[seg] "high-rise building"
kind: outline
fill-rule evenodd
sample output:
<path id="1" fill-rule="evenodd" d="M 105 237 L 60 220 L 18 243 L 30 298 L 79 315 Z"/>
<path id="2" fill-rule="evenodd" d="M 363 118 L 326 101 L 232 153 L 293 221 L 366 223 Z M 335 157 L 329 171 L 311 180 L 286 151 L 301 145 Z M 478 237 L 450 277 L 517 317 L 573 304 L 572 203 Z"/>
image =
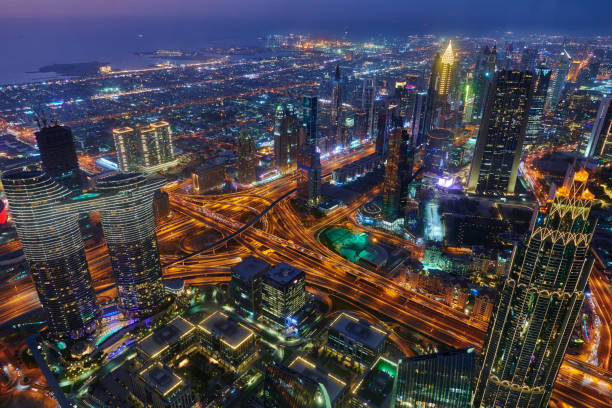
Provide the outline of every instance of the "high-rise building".
<path id="1" fill-rule="evenodd" d="M 321 173 L 320 154 L 317 150 L 317 97 L 311 96 L 306 96 L 303 100 L 303 117 L 302 132 L 304 141 L 298 153 L 297 162 L 297 191 L 296 195 L 299 200 L 310 205 L 316 205 L 320 203 L 321 199 Z"/>
<path id="2" fill-rule="evenodd" d="M 242 184 L 249 184 L 256 181 L 256 148 L 253 139 L 246 129 L 242 129 L 238 138 L 238 144 L 237 148 L 238 152 L 237 158 L 238 164 L 238 181 Z"/>
<path id="3" fill-rule="evenodd" d="M 331 103 L 331 123 L 334 136 L 334 140 L 331 144 L 330 150 L 332 150 L 343 141 L 343 127 L 344 123 L 343 118 L 342 91 L 340 69 L 338 64 L 337 66 L 332 84 Z"/>
<path id="4" fill-rule="evenodd" d="M 280 328 L 292 330 L 298 329 L 303 319 L 302 313 L 307 303 L 307 296 L 305 288 L 305 273 L 301 270 L 285 263 L 282 263 L 275 266 L 266 272 L 263 277 L 262 288 L 262 301 L 261 305 L 263 317 L 267 319 Z"/>
<path id="5" fill-rule="evenodd" d="M 448 113 L 451 93 L 454 89 L 456 81 L 456 60 L 454 51 L 452 47 L 452 42 L 449 43 L 443 54 L 438 53 L 435 58 L 432 66 L 428 91 L 426 116 L 425 131 L 427 132 L 433 128 L 438 126 L 441 116 Z"/>
<path id="6" fill-rule="evenodd" d="M 123 312 L 131 316 L 141 317 L 153 314 L 164 306 L 164 287 L 155 228 L 152 199 L 155 192 L 167 182 L 164 178 L 149 180 L 139 173 L 119 173 L 99 179 L 94 190 L 100 194 L 95 205 L 100 213 L 102 226 L 109 253 L 120 306 Z"/>
<path id="7" fill-rule="evenodd" d="M 555 69 L 553 71 L 551 78 L 551 83 L 548 91 L 546 103 L 546 111 L 553 111 L 560 99 L 567 80 L 568 75 L 571 62 L 571 57 L 565 49 L 561 53 L 560 58 Z"/>
<path id="8" fill-rule="evenodd" d="M 589 248 L 596 222 L 588 218 L 594 196 L 587 189 L 588 173 L 583 169 L 575 173 L 569 172 L 563 185 L 557 189 L 548 206 L 537 214 L 532 231 L 515 249 L 509 275 L 504 281 L 490 324 L 483 351 L 480 373 L 477 379 L 473 402 L 473 407 L 528 408 L 547 408 L 550 395 L 584 299 L 584 292 L 593 263 Z"/>
<path id="9" fill-rule="evenodd" d="M 45 312 L 51 336 L 55 338 L 79 339 L 96 330 L 97 305 L 78 224 L 78 212 L 61 204 L 71 201 L 72 192 L 42 171 L 31 171 L 13 170 L 2 174 L 2 184 L 10 204 L 10 210 L 40 301 Z"/>
<path id="10" fill-rule="evenodd" d="M 361 101 L 362 105 L 361 107 L 363 112 L 365 112 L 365 137 L 370 138 L 374 137 L 375 111 L 375 107 L 376 87 L 374 79 L 364 79 L 363 84 Z"/>
<path id="11" fill-rule="evenodd" d="M 128 127 L 113 129 L 113 135 L 117 156 L 119 169 L 124 172 L 136 171 L 151 172 L 162 170 L 175 164 L 174 157 L 174 149 L 172 143 L 172 133 L 168 122 L 162 121 L 158 121 L 145 126 L 136 128 Z"/>
<path id="12" fill-rule="evenodd" d="M 263 275 L 270 269 L 270 265 L 266 262 L 253 256 L 249 256 L 236 265 L 231 268 L 230 294 L 236 311 L 242 315 L 248 317 L 255 319 L 260 314 L 262 283 Z"/>
<path id="13" fill-rule="evenodd" d="M 475 363 L 473 349 L 467 349 L 442 352 L 402 359 L 398 364 L 398 370 L 393 389 L 392 408 L 415 407 L 458 408 L 471 408 L 472 391 Z"/>
<path id="14" fill-rule="evenodd" d="M 413 136 L 413 147 L 421 146 L 426 140 L 428 129 L 427 114 L 428 102 L 427 104 L 428 92 L 419 92 L 417 95 L 412 114 L 411 125 L 411 133 Z"/>
<path id="15" fill-rule="evenodd" d="M 473 80 L 474 95 L 473 110 L 473 120 L 477 121 L 481 119 L 483 114 L 487 96 L 491 84 L 494 78 L 497 60 L 497 49 L 495 44 L 491 50 L 487 45 L 483 50 L 483 52 L 479 54 L 475 69 Z"/>
<path id="16" fill-rule="evenodd" d="M 284 106 L 278 105 L 275 114 L 274 144 L 275 160 L 275 165 L 281 173 L 286 173 L 295 169 L 297 161 L 297 157 L 299 145 L 299 133 L 300 131 L 299 120 L 292 104 L 288 104 Z"/>
<path id="17" fill-rule="evenodd" d="M 521 71 L 529 71 L 533 72 L 535 68 L 537 55 L 538 55 L 537 50 L 530 48 L 525 47 L 522 52 L 519 69 Z"/>
<path id="18" fill-rule="evenodd" d="M 382 214 L 385 221 L 392 223 L 399 219 L 403 219 L 408 197 L 408 190 L 413 164 L 413 152 L 409 136 L 408 131 L 402 127 L 401 120 L 395 119 L 394 125 L 389 135 L 387 163 L 385 169 L 385 174 L 383 192 L 383 201 Z"/>
<path id="19" fill-rule="evenodd" d="M 524 143 L 525 146 L 533 146 L 537 144 L 538 139 L 542 134 L 542 118 L 544 114 L 544 110 L 551 74 L 551 70 L 544 67 L 539 67 L 535 69 L 534 76 L 534 88 L 532 100 Z"/>
<path id="20" fill-rule="evenodd" d="M 442 175 L 447 169 L 454 136 L 451 131 L 444 129 L 434 129 L 430 131 L 425 149 L 424 165 L 426 171 Z"/>
<path id="21" fill-rule="evenodd" d="M 595 121 L 593 125 L 592 133 L 587 146 L 585 156 L 606 163 L 612 161 L 612 110 L 611 97 L 607 96 L 601 100 Z"/>
<path id="22" fill-rule="evenodd" d="M 79 195 L 82 190 L 82 180 L 75 148 L 72 131 L 69 127 L 56 125 L 43 127 L 37 132 L 35 132 L 36 141 L 39 148 L 42 170 L 60 184 L 64 186 L 74 195 Z"/>
<path id="23" fill-rule="evenodd" d="M 487 195 L 513 195 L 515 188 L 518 170 L 531 102 L 533 90 L 533 74 L 529 72 L 511 71 L 500 71 L 496 76 L 496 81 L 487 98 L 485 110 L 481 124 L 470 172 L 468 183 L 468 192 Z"/>

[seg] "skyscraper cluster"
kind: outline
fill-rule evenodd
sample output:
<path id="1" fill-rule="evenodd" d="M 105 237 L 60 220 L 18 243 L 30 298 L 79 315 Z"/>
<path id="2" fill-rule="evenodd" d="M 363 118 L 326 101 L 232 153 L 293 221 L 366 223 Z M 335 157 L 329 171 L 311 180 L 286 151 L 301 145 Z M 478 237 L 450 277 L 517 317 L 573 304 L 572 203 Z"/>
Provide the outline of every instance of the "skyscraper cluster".
<path id="1" fill-rule="evenodd" d="M 149 173 L 165 169 L 174 165 L 175 155 L 172 140 L 172 134 L 169 123 L 164 121 L 158 121 L 139 127 L 125 127 L 113 129 L 113 137 L 117 154 L 118 166 L 120 170 L 126 172 L 137 171 Z"/>

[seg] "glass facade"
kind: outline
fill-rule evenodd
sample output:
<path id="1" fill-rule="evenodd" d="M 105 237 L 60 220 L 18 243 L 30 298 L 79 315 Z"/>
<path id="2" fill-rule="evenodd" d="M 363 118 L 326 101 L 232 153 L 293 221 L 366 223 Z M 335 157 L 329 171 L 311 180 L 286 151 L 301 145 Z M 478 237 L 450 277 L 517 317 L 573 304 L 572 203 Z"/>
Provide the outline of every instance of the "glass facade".
<path id="1" fill-rule="evenodd" d="M 299 123 L 297 115 L 292 104 L 287 104 L 284 108 L 281 105 L 277 106 L 275 116 L 274 143 L 275 165 L 281 173 L 286 173 L 295 169 L 299 142 Z"/>
<path id="2" fill-rule="evenodd" d="M 131 127 L 126 127 L 113 129 L 113 136 L 117 154 L 118 165 L 120 170 L 125 172 L 136 171 L 154 171 L 159 168 L 163 168 L 164 165 L 174 160 L 174 150 L 172 142 L 172 133 L 168 122 L 163 121 L 159 121 L 148 124 L 147 126 L 135 129 Z"/>
<path id="3" fill-rule="evenodd" d="M 485 342 L 480 373 L 477 380 L 473 403 L 474 407 L 509 407 L 542 408 L 547 406 L 555 380 L 584 298 L 584 292 L 593 262 L 588 250 L 596 223 L 589 218 L 593 196 L 586 187 L 588 175 L 584 169 L 572 176 L 558 189 L 548 208 L 539 212 L 532 233 L 514 251 L 509 278 L 505 280 L 489 326 L 488 336 Z"/>
<path id="4" fill-rule="evenodd" d="M 408 197 L 408 190 L 413 164 L 412 148 L 409 142 L 409 135 L 407 129 L 402 128 L 401 123 L 396 123 L 394 127 L 390 132 L 389 137 L 388 149 L 383 192 L 383 205 L 382 209 L 383 219 L 389 222 L 393 222 L 399 218 L 403 219 Z"/>
<path id="5" fill-rule="evenodd" d="M 242 130 L 238 139 L 238 181 L 243 184 L 249 184 L 256 181 L 256 148 L 252 137 L 248 133 L 247 129 L 242 129 Z"/>

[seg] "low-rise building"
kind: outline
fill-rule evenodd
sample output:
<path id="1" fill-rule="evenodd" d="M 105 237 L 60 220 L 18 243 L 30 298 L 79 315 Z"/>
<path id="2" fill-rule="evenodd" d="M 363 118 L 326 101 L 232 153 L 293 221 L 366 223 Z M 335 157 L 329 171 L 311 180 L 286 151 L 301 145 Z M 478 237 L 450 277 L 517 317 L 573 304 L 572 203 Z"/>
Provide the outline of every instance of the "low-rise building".
<path id="1" fill-rule="evenodd" d="M 198 401 L 195 394 L 183 378 L 176 373 L 169 367 L 159 362 L 154 362 L 146 366 L 141 366 L 139 362 L 133 361 L 130 366 L 131 390 L 132 394 L 146 407 L 157 408 L 187 408 L 195 406 Z"/>
<path id="2" fill-rule="evenodd" d="M 390 406 L 395 378 L 397 374 L 397 364 L 383 357 L 379 357 L 374 362 L 363 374 L 350 391 L 350 408 L 385 408 Z"/>
<path id="3" fill-rule="evenodd" d="M 156 329 L 150 334 L 141 340 L 136 347 L 137 353 L 143 361 L 154 360 L 159 360 L 164 362 L 168 362 L 176 358 L 191 345 L 194 338 L 196 327 L 181 316 L 178 316 L 166 324 Z"/>

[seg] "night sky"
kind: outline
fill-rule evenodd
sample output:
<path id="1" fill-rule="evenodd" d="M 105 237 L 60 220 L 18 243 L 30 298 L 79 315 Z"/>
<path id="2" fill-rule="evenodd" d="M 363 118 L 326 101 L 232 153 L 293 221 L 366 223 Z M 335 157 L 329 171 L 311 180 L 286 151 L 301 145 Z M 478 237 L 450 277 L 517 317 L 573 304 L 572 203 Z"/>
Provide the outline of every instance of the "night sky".
<path id="1" fill-rule="evenodd" d="M 179 0 L 1 0 L 2 6 L 0 20 L 10 17 L 35 18 L 45 17 L 64 18 L 141 18 L 164 17 L 174 20 L 178 19 L 225 20 L 229 23 L 240 24 L 250 24 L 256 27 L 265 24 L 272 24 L 276 28 L 339 31 L 338 26 L 348 25 L 356 32 L 376 31 L 383 23 L 386 30 L 423 32 L 430 31 L 444 31 L 460 33 L 464 30 L 483 31 L 495 29 L 530 30 L 564 32 L 600 32 L 606 34 L 612 32 L 612 0 L 418 0 L 377 1 L 371 0 Z"/>

